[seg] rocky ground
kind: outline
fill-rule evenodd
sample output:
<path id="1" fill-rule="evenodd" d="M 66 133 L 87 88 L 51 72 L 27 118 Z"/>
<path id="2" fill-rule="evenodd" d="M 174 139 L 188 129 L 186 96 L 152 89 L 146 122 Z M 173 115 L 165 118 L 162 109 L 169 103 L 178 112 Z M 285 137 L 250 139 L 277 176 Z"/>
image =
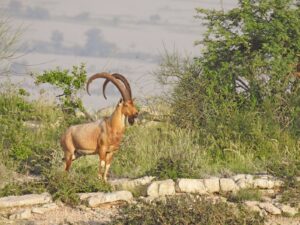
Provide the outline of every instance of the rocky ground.
<path id="1" fill-rule="evenodd" d="M 51 196 L 47 193 L 37 195 L 15 196 L 0 198 L 0 224 L 30 224 L 34 225 L 69 224 L 83 224 L 90 225 L 105 224 L 118 215 L 118 209 L 124 203 L 135 204 L 141 201 L 151 202 L 158 200 L 164 200 L 165 196 L 186 194 L 196 196 L 205 196 L 213 202 L 222 201 L 231 204 L 235 204 L 226 197 L 226 194 L 233 193 L 246 188 L 253 188 L 259 190 L 263 195 L 260 201 L 249 200 L 242 202 L 250 210 L 257 211 L 262 215 L 268 218 L 266 224 L 270 225 L 281 224 L 300 225 L 300 220 L 299 213 L 300 203 L 296 206 L 280 203 L 280 189 L 283 185 L 283 181 L 274 177 L 266 175 L 249 175 L 242 174 L 231 177 L 221 178 L 216 177 L 212 177 L 204 179 L 179 179 L 175 182 L 171 180 L 156 181 L 153 177 L 145 177 L 133 180 L 125 179 L 112 180 L 110 182 L 115 191 L 110 193 L 90 193 L 78 194 L 82 204 L 75 207 L 71 207 L 59 202 L 53 202 Z M 132 192 L 136 196 L 134 199 Z"/>
<path id="2" fill-rule="evenodd" d="M 30 212 L 29 208 L 25 209 L 21 209 L 21 211 L 15 213 L 19 214 L 23 211 L 27 211 L 28 218 L 26 218 L 26 213 L 23 212 L 22 219 L 10 219 L 5 216 L 0 217 L 0 224 L 32 225 L 71 225 L 69 224 L 78 225 L 98 225 L 107 224 L 113 217 L 117 215 L 117 211 L 118 211 L 116 207 L 101 207 L 94 209 L 89 208 L 84 206 L 72 207 L 59 203 L 58 203 L 56 208 L 48 211 L 44 213 L 36 213 Z"/>

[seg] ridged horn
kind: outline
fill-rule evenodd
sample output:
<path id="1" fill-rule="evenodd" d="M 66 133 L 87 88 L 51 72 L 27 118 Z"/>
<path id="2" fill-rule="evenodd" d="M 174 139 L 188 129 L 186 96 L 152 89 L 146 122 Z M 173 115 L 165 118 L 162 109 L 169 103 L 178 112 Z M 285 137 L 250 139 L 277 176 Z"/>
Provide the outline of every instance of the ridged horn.
<path id="1" fill-rule="evenodd" d="M 87 91 L 87 92 L 90 96 L 89 87 L 90 83 L 94 80 L 100 78 L 104 78 L 112 82 L 118 89 L 121 94 L 124 101 L 129 100 L 130 100 L 130 98 L 129 94 L 121 83 L 115 78 L 110 74 L 106 72 L 101 72 L 103 73 L 98 73 L 93 75 L 88 79 L 86 87 Z"/>
<path id="2" fill-rule="evenodd" d="M 113 75 L 112 73 L 112 76 L 119 80 L 121 80 L 126 88 L 126 90 L 127 90 L 131 100 L 132 98 L 132 94 L 130 85 L 127 79 L 122 75 L 118 73 L 114 73 Z M 107 81 L 106 79 L 103 85 L 103 95 L 106 100 L 107 98 L 105 92 L 106 87 L 110 80 L 107 79 Z"/>

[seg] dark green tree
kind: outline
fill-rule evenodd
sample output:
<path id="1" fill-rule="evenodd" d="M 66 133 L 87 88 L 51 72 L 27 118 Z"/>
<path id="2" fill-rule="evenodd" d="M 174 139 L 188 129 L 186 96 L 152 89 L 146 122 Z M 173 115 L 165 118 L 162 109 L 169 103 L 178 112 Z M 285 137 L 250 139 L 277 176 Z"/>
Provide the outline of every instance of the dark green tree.
<path id="1" fill-rule="evenodd" d="M 221 11 L 202 9 L 197 9 L 197 18 L 202 19 L 204 25 L 207 29 L 203 39 L 196 43 L 202 48 L 202 54 L 188 63 L 184 62 L 181 64 L 176 61 L 170 64 L 170 55 L 164 62 L 162 66 L 163 70 L 159 71 L 160 77 L 165 78 L 175 78 L 176 82 L 173 98 L 174 113 L 179 122 L 183 119 L 182 125 L 194 126 L 203 125 L 213 118 L 216 122 L 219 118 L 232 116 L 232 110 L 254 110 L 271 115 L 283 127 L 300 126 L 300 79 L 296 76 L 297 66 L 300 61 L 300 7 L 292 0 L 239 0 L 238 7 L 227 11 Z"/>

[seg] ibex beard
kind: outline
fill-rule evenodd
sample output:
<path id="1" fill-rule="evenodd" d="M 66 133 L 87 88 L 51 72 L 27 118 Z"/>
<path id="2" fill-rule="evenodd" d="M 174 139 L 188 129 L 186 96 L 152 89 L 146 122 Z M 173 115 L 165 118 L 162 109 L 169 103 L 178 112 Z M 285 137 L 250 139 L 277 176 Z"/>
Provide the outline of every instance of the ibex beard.
<path id="1" fill-rule="evenodd" d="M 104 72 L 93 75 L 90 77 L 87 83 L 87 91 L 89 95 L 89 86 L 92 81 L 98 78 L 102 78 L 106 79 L 103 85 L 103 94 L 106 99 L 105 89 L 108 82 L 112 82 L 117 87 L 123 97 L 118 104 L 110 117 L 103 118 L 103 120 L 99 122 L 85 123 L 86 124 L 75 125 L 68 128 L 61 138 L 61 145 L 64 152 L 65 170 L 69 171 L 73 160 L 82 155 L 93 154 L 98 154 L 100 160 L 99 165 L 99 177 L 105 181 L 107 181 L 107 177 L 114 153 L 116 153 L 119 148 L 126 126 L 126 117 L 130 125 L 134 124 L 135 119 L 138 115 L 138 111 L 135 106 L 132 97 L 131 89 L 128 81 L 122 74 L 111 74 Z"/>

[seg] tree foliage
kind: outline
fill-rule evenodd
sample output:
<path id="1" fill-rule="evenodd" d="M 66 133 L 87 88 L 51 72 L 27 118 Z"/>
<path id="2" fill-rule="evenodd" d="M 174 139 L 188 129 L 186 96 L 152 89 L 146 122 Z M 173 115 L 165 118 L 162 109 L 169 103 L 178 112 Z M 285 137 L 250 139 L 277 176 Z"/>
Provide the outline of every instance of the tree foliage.
<path id="1" fill-rule="evenodd" d="M 41 74 L 37 74 L 35 77 L 36 79 L 35 84 L 43 84 L 47 83 L 54 86 L 64 92 L 56 97 L 60 97 L 60 104 L 63 110 L 68 113 L 74 113 L 77 109 L 85 113 L 86 113 L 81 100 L 78 96 L 79 91 L 84 89 L 85 81 L 86 83 L 86 76 L 87 78 L 85 66 L 83 63 L 79 66 L 73 66 L 72 71 L 66 70 L 61 70 L 60 68 L 54 69 L 56 70 L 45 71 Z"/>
<path id="2" fill-rule="evenodd" d="M 183 117 L 182 125 L 191 126 L 204 125 L 213 118 L 217 121 L 221 118 L 232 116 L 232 110 L 256 110 L 262 113 L 269 114 L 283 127 L 295 127 L 300 125 L 299 117 L 300 111 L 300 80 L 297 74 L 297 66 L 300 62 L 300 7 L 291 0 L 239 0 L 238 7 L 225 12 L 205 9 L 197 9 L 197 18 L 201 18 L 207 30 L 202 41 L 196 43 L 202 47 L 202 55 L 187 63 L 183 62 L 182 64 L 173 61 L 173 65 L 168 65 L 168 60 L 164 61 L 162 68 L 178 68 L 175 79 L 177 83 L 173 94 L 173 104 L 176 117 L 180 121 Z M 163 77 L 174 77 L 173 73 L 167 73 L 163 70 Z"/>

